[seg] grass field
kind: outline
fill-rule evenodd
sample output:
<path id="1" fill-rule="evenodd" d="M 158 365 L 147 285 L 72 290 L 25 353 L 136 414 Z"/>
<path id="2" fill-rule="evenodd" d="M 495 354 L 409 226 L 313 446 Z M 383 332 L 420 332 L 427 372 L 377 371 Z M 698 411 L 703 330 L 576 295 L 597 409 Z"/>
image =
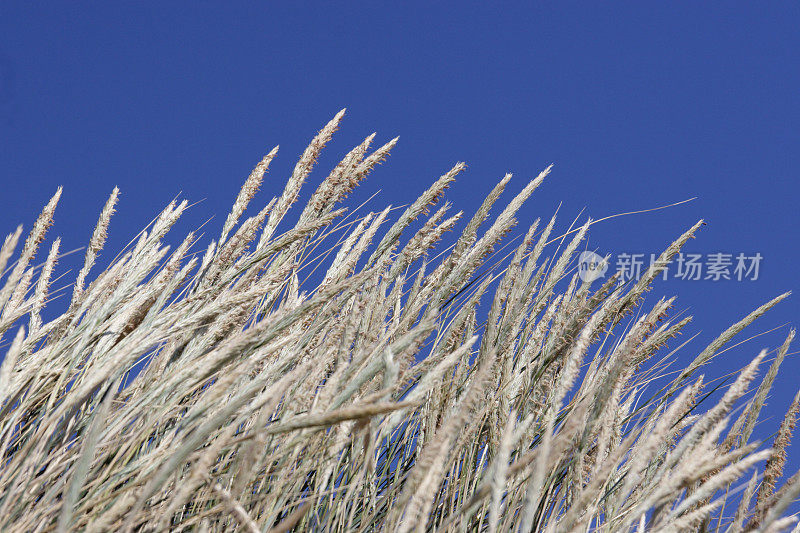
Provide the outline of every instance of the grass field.
<path id="1" fill-rule="evenodd" d="M 548 168 L 499 207 L 510 176 L 498 182 L 475 214 L 454 213 L 442 197 L 463 167 L 461 163 L 439 178 L 411 205 L 368 214 L 339 208 L 346 196 L 392 150 L 395 140 L 373 150 L 371 136 L 352 150 L 318 186 L 290 229 L 281 224 L 343 116 L 341 112 L 317 134 L 300 158 L 282 194 L 250 218 L 239 223 L 278 150 L 270 151 L 247 178 L 218 237 L 208 245 L 191 233 L 172 251 L 161 241 L 188 205 L 173 201 L 102 273 L 91 269 L 103 247 L 118 194 L 115 189 L 101 213 L 64 312 L 46 323 L 42 317 L 60 254 L 56 238 L 41 265 L 33 261 L 51 223 L 61 190 L 47 204 L 25 240 L 19 227 L 0 248 L 0 332 L 6 339 L 0 380 L 0 530 L 7 532 L 62 531 L 605 531 L 783 531 L 795 526 L 790 507 L 800 493 L 800 475 L 780 481 L 800 399 L 776 398 L 788 407 L 784 421 L 775 421 L 775 442 L 751 442 L 754 426 L 794 334 L 777 350 L 760 352 L 710 400 L 718 376 L 702 377 L 707 365 L 737 334 L 787 295 L 768 300 L 699 352 L 671 349 L 691 318 L 671 318 L 672 298 L 642 309 L 642 298 L 661 269 L 700 228 L 702 221 L 679 236 L 640 280 L 620 285 L 615 277 L 589 284 L 576 275 L 574 257 L 591 224 L 557 231 L 555 218 L 523 226 L 524 236 L 516 247 L 501 248 L 522 204 L 546 178 Z M 305 280 L 313 270 L 319 283 Z"/>

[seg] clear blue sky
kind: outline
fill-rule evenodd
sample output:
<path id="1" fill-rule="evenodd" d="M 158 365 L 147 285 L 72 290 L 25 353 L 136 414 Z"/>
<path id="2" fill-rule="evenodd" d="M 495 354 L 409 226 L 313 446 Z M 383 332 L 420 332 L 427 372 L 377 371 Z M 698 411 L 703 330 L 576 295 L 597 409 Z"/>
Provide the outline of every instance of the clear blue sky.
<path id="1" fill-rule="evenodd" d="M 552 214 L 560 202 L 562 228 L 581 211 L 596 218 L 697 197 L 696 201 L 663 211 L 614 219 L 594 227 L 588 246 L 605 254 L 658 252 L 700 217 L 710 223 L 688 249 L 697 253 L 762 254 L 758 281 L 671 281 L 659 284 L 649 297 L 678 294 L 678 309 L 696 316 L 691 332 L 702 332 L 680 355 L 687 361 L 722 329 L 771 297 L 798 288 L 798 177 L 800 173 L 800 5 L 795 2 L 667 2 L 506 3 L 500 8 L 474 3 L 289 2 L 175 2 L 5 2 L 0 7 L 0 227 L 5 234 L 22 221 L 28 226 L 59 184 L 66 186 L 51 236 L 62 235 L 65 250 L 85 245 L 103 202 L 115 184 L 123 192 L 108 247 L 117 251 L 179 191 L 191 201 L 201 200 L 178 231 L 191 229 L 214 214 L 210 232 L 217 235 L 229 205 L 252 166 L 277 143 L 282 146 L 259 200 L 262 205 L 277 193 L 309 138 L 341 107 L 349 108 L 344 124 L 316 174 L 318 180 L 344 152 L 374 130 L 381 141 L 399 135 L 401 142 L 388 162 L 371 176 L 355 199 L 382 191 L 371 207 L 408 202 L 457 160 L 470 165 L 448 197 L 469 214 L 504 172 L 514 172 L 513 192 L 550 163 L 555 163 L 553 174 L 522 212 L 523 223 Z M 725 354 L 708 374 L 718 375 L 739 368 L 763 347 L 776 347 L 800 317 L 799 293 L 745 331 L 745 336 L 782 326 Z M 769 406 L 770 415 L 780 417 L 798 386 L 799 361 L 790 355 Z"/>

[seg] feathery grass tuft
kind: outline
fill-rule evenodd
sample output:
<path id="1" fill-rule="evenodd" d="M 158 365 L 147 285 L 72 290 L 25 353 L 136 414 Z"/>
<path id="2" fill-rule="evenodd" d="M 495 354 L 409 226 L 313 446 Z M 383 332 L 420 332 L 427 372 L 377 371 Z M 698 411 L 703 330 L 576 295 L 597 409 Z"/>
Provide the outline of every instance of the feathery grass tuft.
<path id="1" fill-rule="evenodd" d="M 790 334 L 747 407 L 738 405 L 760 372 L 766 350 L 742 370 L 715 405 L 707 405 L 705 379 L 697 374 L 734 336 L 787 295 L 776 297 L 724 332 L 676 372 L 650 359 L 690 323 L 670 318 L 671 298 L 642 310 L 642 298 L 663 267 L 700 228 L 701 220 L 667 247 L 657 263 L 636 283 L 620 284 L 613 277 L 600 287 L 580 282 L 571 265 L 592 222 L 553 240 L 554 221 L 530 224 L 521 243 L 502 260 L 497 246 L 516 224 L 520 208 L 551 171 L 549 167 L 526 185 L 491 222 L 488 215 L 512 180 L 505 175 L 444 251 L 435 250 L 459 226 L 462 212 L 448 217 L 449 202 L 428 215 L 466 165 L 458 162 L 393 221 L 394 210 L 346 215 L 339 203 L 388 155 L 397 138 L 370 152 L 374 134 L 347 154 L 313 193 L 293 228 L 279 228 L 343 117 L 344 109 L 319 132 L 301 157 L 281 194 L 239 225 L 278 149 L 268 152 L 246 180 L 216 241 L 207 245 L 201 259 L 193 257 L 198 238 L 192 233 L 173 252 L 161 241 L 188 206 L 174 201 L 106 270 L 88 278 L 103 246 L 119 193 L 116 187 L 101 212 L 65 313 L 44 322 L 60 241 L 56 239 L 41 270 L 30 265 L 50 226 L 61 188 L 46 206 L 10 267 L 23 231 L 18 227 L 0 246 L 0 336 L 16 330 L 0 369 L 0 530 L 7 532 L 60 531 L 606 531 L 775 531 L 795 523 L 785 512 L 800 493 L 800 472 L 779 486 L 800 400 L 794 399 L 771 450 L 748 441 L 795 332 Z M 420 229 L 412 236 L 405 231 L 421 217 Z"/>

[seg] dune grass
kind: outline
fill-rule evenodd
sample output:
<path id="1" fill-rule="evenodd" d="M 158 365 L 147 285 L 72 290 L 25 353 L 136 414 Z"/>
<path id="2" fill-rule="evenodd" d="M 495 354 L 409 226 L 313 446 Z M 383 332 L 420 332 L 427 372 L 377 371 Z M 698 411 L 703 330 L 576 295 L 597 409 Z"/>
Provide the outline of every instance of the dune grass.
<path id="1" fill-rule="evenodd" d="M 533 222 L 509 254 L 497 249 L 516 222 L 515 213 L 547 176 L 549 168 L 521 189 L 493 219 L 488 215 L 510 182 L 503 177 L 469 219 L 446 203 L 431 213 L 464 165 L 458 163 L 409 206 L 369 214 L 349 213 L 336 207 L 391 150 L 396 140 L 372 150 L 373 135 L 346 155 L 316 189 L 290 229 L 281 224 L 343 116 L 342 111 L 309 143 L 281 194 L 253 216 L 239 223 L 278 150 L 271 151 L 249 175 L 217 239 L 202 248 L 192 233 L 173 251 L 161 241 L 188 206 L 173 201 L 104 272 L 92 275 L 91 268 L 101 252 L 117 198 L 116 188 L 103 208 L 65 312 L 45 323 L 42 317 L 60 249 L 56 239 L 42 266 L 32 262 L 53 217 L 60 190 L 47 205 L 23 243 L 21 227 L 7 237 L 0 251 L 0 333 L 7 339 L 0 377 L 0 528 L 5 532 L 64 531 L 606 531 L 777 531 L 793 527 L 790 506 L 800 493 L 800 475 L 779 484 L 798 407 L 796 396 L 772 443 L 751 443 L 752 432 L 793 335 L 775 352 L 762 351 L 710 400 L 715 384 L 698 373 L 740 331 L 787 295 L 778 296 L 743 318 L 700 352 L 685 348 L 662 357 L 691 319 L 670 317 L 671 298 L 642 309 L 643 293 L 701 223 L 683 233 L 639 280 L 620 285 L 615 277 L 588 284 L 575 275 L 574 256 L 592 221 L 561 235 L 553 219 Z"/>

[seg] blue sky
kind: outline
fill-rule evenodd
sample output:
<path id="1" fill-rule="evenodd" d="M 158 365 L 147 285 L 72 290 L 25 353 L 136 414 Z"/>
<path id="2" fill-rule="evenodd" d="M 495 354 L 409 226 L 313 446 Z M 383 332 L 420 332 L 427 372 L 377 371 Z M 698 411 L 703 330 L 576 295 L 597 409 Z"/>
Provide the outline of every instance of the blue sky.
<path id="1" fill-rule="evenodd" d="M 796 3 L 601 2 L 527 3 L 385 3 L 101 2 L 4 2 L 0 10 L 0 230 L 7 234 L 21 221 L 27 228 L 58 185 L 66 187 L 51 236 L 62 235 L 65 250 L 85 245 L 104 200 L 115 184 L 123 191 L 117 214 L 112 223 L 106 262 L 177 193 L 197 204 L 177 231 L 189 231 L 214 214 L 209 231 L 216 237 L 229 205 L 252 166 L 276 144 L 282 145 L 259 199 L 262 205 L 279 192 L 297 157 L 313 134 L 342 107 L 349 108 L 343 126 L 320 163 L 317 180 L 352 146 L 374 130 L 383 142 L 399 134 L 400 142 L 389 162 L 373 173 L 353 199 L 362 200 L 380 190 L 370 208 L 410 202 L 434 179 L 462 159 L 470 165 L 448 197 L 469 214 L 505 172 L 514 172 L 511 191 L 516 191 L 548 164 L 555 163 L 552 175 L 521 213 L 523 226 L 538 216 L 549 218 L 558 206 L 562 229 L 578 215 L 596 218 L 698 198 L 688 204 L 650 213 L 615 218 L 594 226 L 587 246 L 602 253 L 656 253 L 701 217 L 709 221 L 687 252 L 762 255 L 757 281 L 670 281 L 658 284 L 648 298 L 678 294 L 677 310 L 695 315 L 691 331 L 700 335 L 678 355 L 687 362 L 720 331 L 768 299 L 798 287 L 798 176 L 800 172 L 800 5 Z M 779 329 L 729 351 L 706 373 L 717 376 L 741 367 L 763 347 L 777 347 L 800 315 L 797 293 L 744 332 L 743 338 L 775 328 Z M 796 390 L 800 363 L 790 355 L 767 410 L 779 418 Z M 67 258 L 61 268 L 76 268 Z"/>

